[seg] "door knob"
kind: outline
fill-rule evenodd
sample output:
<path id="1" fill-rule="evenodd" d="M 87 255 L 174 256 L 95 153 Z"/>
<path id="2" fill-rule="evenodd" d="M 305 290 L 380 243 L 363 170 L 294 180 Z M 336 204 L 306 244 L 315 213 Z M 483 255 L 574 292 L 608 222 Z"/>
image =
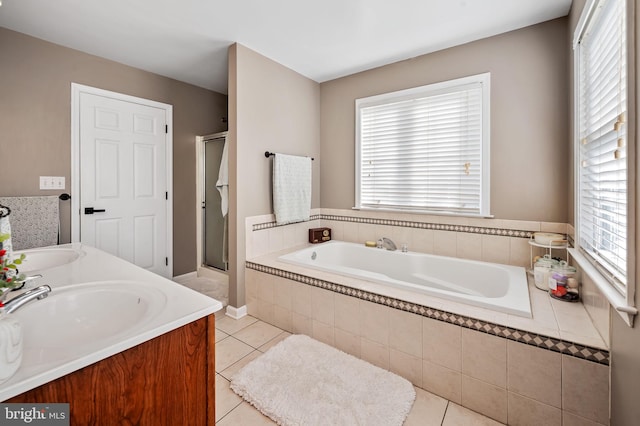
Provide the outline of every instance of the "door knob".
<path id="1" fill-rule="evenodd" d="M 85 207 L 84 212 L 86 214 L 92 214 L 107 211 L 104 209 L 95 209 L 92 207 Z"/>

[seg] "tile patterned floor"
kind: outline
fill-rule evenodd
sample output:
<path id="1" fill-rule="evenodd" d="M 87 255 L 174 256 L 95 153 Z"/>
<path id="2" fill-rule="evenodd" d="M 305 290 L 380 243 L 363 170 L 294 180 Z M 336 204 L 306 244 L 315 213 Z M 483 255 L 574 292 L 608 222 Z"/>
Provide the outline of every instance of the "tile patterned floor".
<path id="1" fill-rule="evenodd" d="M 220 311 L 216 316 L 216 424 L 222 426 L 253 425 L 275 425 L 273 421 L 263 415 L 231 390 L 229 386 L 231 376 L 245 365 L 288 336 L 289 333 L 250 316 L 235 320 L 226 316 Z M 427 426 L 431 425 L 450 426 L 490 426 L 501 425 L 499 423 L 426 391 L 416 387 L 416 400 L 410 413 L 405 422 L 405 426 Z"/>
<path id="2" fill-rule="evenodd" d="M 226 307 L 228 303 L 228 281 L 218 280 L 205 277 L 189 277 L 187 278 L 179 277 L 174 279 L 174 281 L 219 301 Z"/>

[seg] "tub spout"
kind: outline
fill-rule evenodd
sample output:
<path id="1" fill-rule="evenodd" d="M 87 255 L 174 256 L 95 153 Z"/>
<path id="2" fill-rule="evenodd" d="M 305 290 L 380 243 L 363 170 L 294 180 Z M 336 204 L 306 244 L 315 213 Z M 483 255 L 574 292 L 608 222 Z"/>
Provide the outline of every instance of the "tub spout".
<path id="1" fill-rule="evenodd" d="M 397 250 L 397 247 L 395 243 L 390 239 L 386 237 L 382 237 L 380 240 L 382 241 L 382 247 L 387 249 L 388 250 L 393 251 Z"/>
<path id="2" fill-rule="evenodd" d="M 27 291 L 4 303 L 3 309 L 7 313 L 11 313 L 33 300 L 40 300 L 46 298 L 51 290 L 51 287 L 47 285 L 43 285 Z"/>

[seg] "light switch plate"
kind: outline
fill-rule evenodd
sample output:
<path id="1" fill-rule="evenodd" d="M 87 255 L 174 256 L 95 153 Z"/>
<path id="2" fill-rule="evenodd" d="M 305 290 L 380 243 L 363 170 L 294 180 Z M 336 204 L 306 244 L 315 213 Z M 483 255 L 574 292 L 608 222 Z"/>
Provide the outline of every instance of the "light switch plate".
<path id="1" fill-rule="evenodd" d="M 54 190 L 65 189 L 65 177 L 40 176 L 40 186 L 39 186 L 41 190 Z"/>

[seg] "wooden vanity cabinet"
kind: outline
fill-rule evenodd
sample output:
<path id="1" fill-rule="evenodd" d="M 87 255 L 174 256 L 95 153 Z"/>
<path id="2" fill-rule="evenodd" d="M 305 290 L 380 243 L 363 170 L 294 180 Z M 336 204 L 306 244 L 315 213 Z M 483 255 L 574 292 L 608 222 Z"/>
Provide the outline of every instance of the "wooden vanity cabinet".
<path id="1" fill-rule="evenodd" d="M 4 402 L 70 403 L 71 425 L 215 425 L 215 318 L 212 314 L 153 339 L 10 399 Z"/>

